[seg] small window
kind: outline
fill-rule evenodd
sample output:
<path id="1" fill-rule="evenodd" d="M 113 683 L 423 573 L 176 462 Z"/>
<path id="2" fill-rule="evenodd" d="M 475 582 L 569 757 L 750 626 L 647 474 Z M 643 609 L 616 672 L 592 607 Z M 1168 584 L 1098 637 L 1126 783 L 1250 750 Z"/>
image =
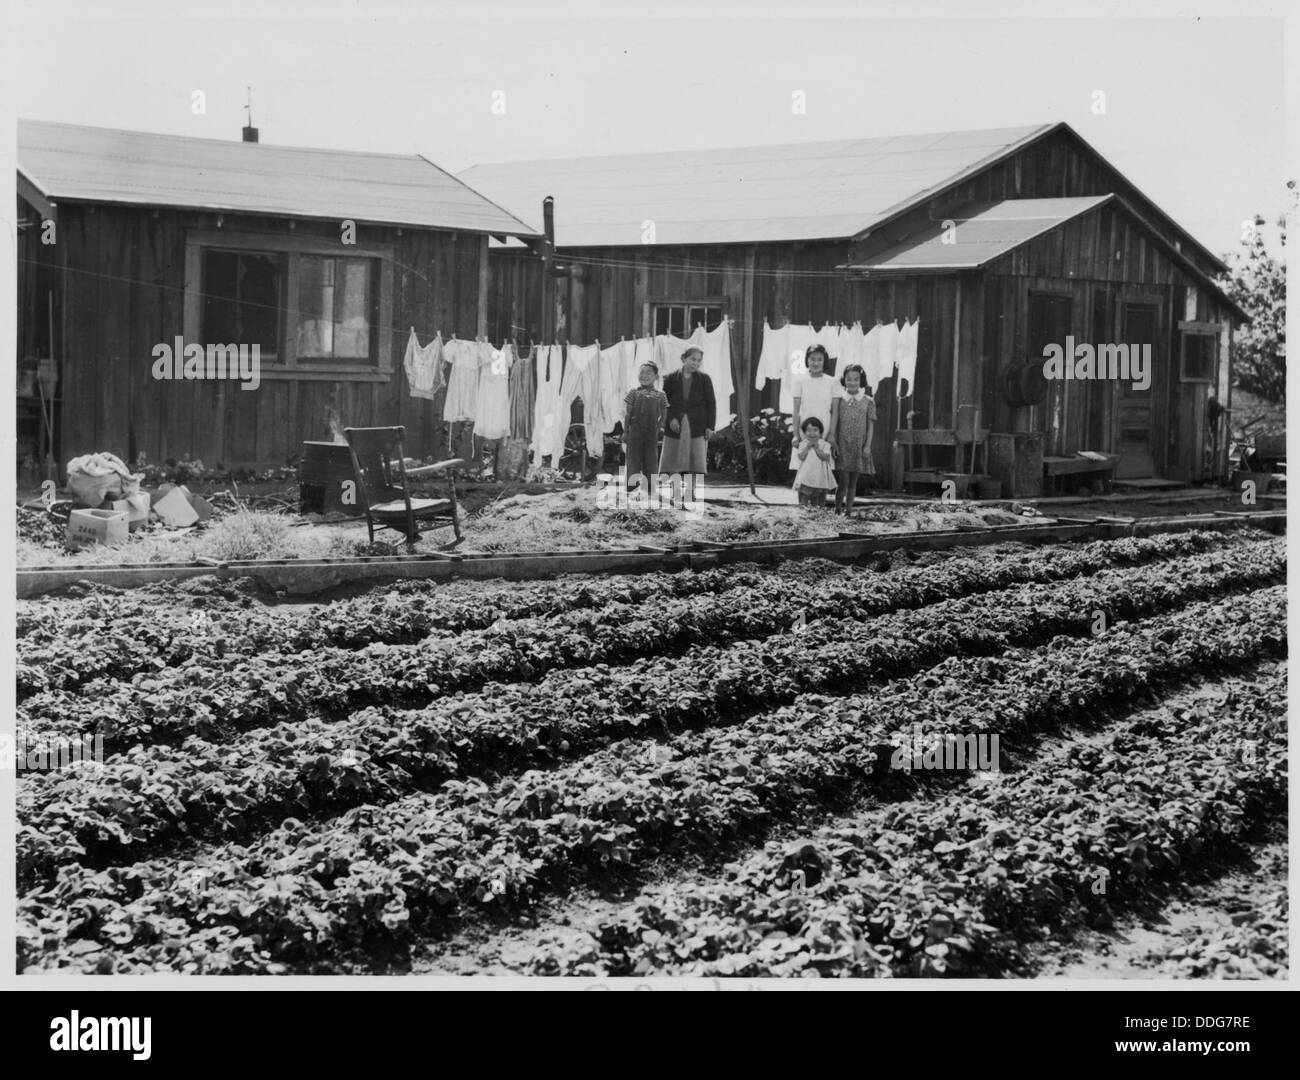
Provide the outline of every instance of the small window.
<path id="1" fill-rule="evenodd" d="M 720 303 L 696 302 L 695 303 L 655 304 L 653 311 L 654 334 L 668 334 L 683 338 L 688 337 L 699 326 L 703 326 L 706 331 L 711 331 L 720 326 L 723 320 L 723 307 Z"/>
<path id="2" fill-rule="evenodd" d="M 1182 339 L 1181 381 L 1186 382 L 1201 382 L 1212 383 L 1215 377 L 1217 356 L 1218 337 L 1211 333 L 1191 332 L 1183 332 Z"/>

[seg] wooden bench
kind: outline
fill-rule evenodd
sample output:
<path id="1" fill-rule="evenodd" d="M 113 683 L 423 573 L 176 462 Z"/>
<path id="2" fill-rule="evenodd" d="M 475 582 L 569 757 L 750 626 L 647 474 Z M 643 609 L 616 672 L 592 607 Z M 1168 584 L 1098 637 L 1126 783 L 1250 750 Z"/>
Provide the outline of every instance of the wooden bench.
<path id="1" fill-rule="evenodd" d="M 1073 477 L 1094 478 L 1100 482 L 1104 494 L 1111 491 L 1114 469 L 1119 457 L 1115 455 L 1106 455 L 1106 460 L 1100 461 L 1085 457 L 1075 456 L 1045 456 L 1043 458 L 1044 486 L 1044 495 L 1049 496 L 1061 493 L 1059 489 L 1069 482 L 1068 478 Z"/>

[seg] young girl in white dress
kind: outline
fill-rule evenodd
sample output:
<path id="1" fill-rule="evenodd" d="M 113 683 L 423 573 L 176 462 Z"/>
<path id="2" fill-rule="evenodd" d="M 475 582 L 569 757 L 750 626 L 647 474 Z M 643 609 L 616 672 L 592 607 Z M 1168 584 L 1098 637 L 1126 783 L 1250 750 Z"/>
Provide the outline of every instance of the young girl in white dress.
<path id="1" fill-rule="evenodd" d="M 836 481 L 832 471 L 832 444 L 823 437 L 823 427 L 820 420 L 815 417 L 808 417 L 802 424 L 802 438 L 794 453 L 799 463 L 793 485 L 799 493 L 799 504 L 813 508 L 824 508 L 827 494 L 836 489 Z"/>

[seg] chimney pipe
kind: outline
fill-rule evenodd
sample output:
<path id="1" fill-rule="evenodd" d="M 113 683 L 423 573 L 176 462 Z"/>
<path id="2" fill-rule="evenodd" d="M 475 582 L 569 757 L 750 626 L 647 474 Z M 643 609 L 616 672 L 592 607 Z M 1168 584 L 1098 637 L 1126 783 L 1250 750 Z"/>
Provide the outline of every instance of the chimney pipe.
<path id="1" fill-rule="evenodd" d="M 242 130 L 243 142 L 250 143 L 257 143 L 259 131 L 256 127 L 248 126 L 244 126 Z"/>

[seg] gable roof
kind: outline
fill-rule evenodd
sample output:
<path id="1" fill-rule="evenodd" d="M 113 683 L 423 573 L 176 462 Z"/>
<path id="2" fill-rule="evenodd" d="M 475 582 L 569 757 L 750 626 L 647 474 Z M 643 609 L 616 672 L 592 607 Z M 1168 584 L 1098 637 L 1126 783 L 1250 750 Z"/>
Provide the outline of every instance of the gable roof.
<path id="1" fill-rule="evenodd" d="M 203 209 L 412 226 L 504 235 L 536 236 L 538 232 L 451 174 L 421 156 L 351 152 L 156 134 L 51 122 L 19 120 L 17 162 L 20 175 L 45 199 Z"/>
<path id="2" fill-rule="evenodd" d="M 525 221 L 538 221 L 544 196 L 555 196 L 556 243 L 563 247 L 642 245 L 644 222 L 653 221 L 655 244 L 753 243 L 844 238 L 875 226 L 919 200 L 1053 130 L 1049 125 L 752 147 L 564 159 L 472 166 L 459 176 Z"/>
<path id="3" fill-rule="evenodd" d="M 644 222 L 654 221 L 656 244 L 757 243 L 806 240 L 859 239 L 890 220 L 958 186 L 977 173 L 1051 135 L 1062 131 L 1089 157 L 1116 176 L 1116 194 L 1127 194 L 1148 216 L 1147 227 L 1158 228 L 1200 257 L 1201 273 L 1226 271 L 1226 264 L 1161 209 L 1064 121 L 1033 126 L 744 148 L 576 158 L 474 166 L 459 175 L 525 221 L 538 221 L 543 197 L 555 195 L 556 242 L 561 248 L 642 245 Z"/>

